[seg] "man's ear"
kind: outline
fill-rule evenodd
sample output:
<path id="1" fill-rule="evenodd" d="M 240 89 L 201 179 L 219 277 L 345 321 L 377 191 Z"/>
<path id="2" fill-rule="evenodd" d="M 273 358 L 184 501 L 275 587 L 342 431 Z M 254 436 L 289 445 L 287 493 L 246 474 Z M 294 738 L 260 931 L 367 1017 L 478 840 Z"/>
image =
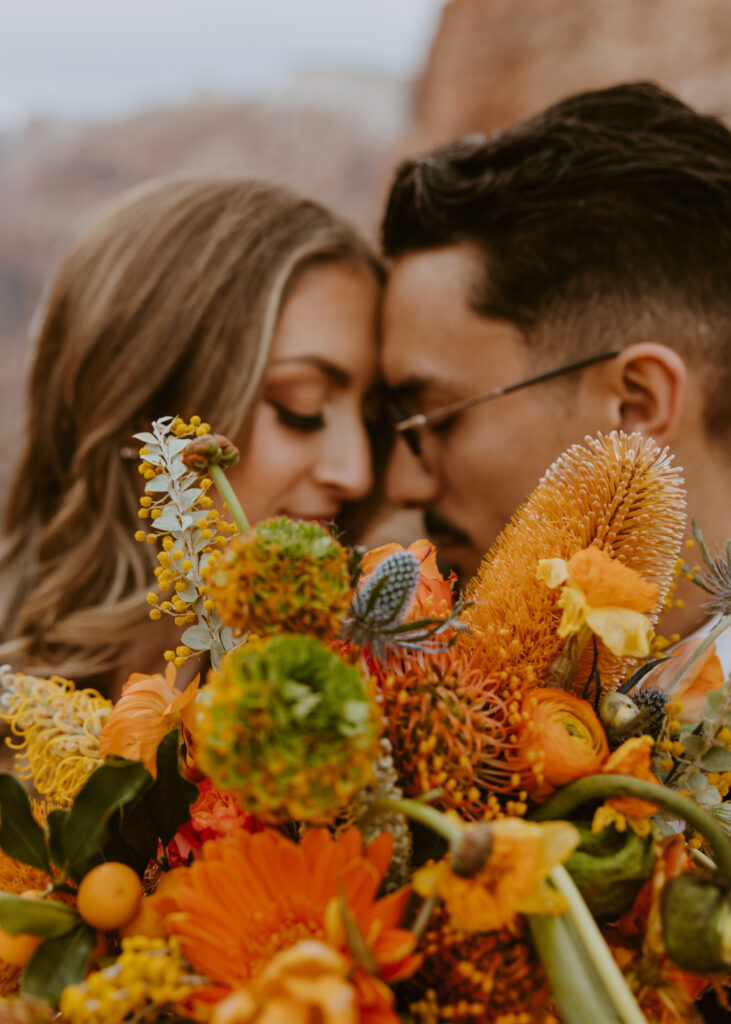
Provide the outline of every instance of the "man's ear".
<path id="1" fill-rule="evenodd" d="M 662 446 L 672 442 L 679 429 L 686 399 L 687 381 L 687 368 L 685 362 L 673 349 L 658 343 L 644 342 L 631 345 L 621 351 L 613 367 L 620 426 L 626 432 L 638 431 L 651 436 Z"/>

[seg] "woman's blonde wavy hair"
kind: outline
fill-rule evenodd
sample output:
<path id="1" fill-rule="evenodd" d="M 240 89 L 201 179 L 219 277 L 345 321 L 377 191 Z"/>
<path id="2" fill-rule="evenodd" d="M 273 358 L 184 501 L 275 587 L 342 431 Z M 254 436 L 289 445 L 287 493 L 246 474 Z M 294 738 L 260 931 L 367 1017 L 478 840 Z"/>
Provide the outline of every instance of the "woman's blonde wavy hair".
<path id="1" fill-rule="evenodd" d="M 134 541 L 140 486 L 135 460 L 123 456 L 134 443 L 131 436 L 159 415 L 201 416 L 226 435 L 241 438 L 258 397 L 279 312 L 296 275 L 317 261 L 348 261 L 383 277 L 377 258 L 353 230 L 319 204 L 262 181 L 202 178 L 154 181 L 122 197 L 86 230 L 63 259 L 45 302 L 30 379 L 25 444 L 6 507 L 0 569 L 6 576 L 7 607 L 0 661 L 35 674 L 57 673 L 107 692 L 125 656 L 140 645 L 139 629 L 148 629 L 145 595 L 153 578 L 154 551 Z"/>

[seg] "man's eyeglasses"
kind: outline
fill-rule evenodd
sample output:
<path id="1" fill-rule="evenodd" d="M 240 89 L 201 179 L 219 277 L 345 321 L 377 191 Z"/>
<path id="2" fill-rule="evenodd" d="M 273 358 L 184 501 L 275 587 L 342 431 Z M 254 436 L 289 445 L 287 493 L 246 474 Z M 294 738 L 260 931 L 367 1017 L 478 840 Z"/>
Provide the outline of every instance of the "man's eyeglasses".
<path id="1" fill-rule="evenodd" d="M 412 453 L 419 458 L 422 454 L 422 448 L 420 432 L 425 428 L 446 421 L 466 409 L 516 391 L 583 369 L 596 363 L 614 358 L 619 354 L 618 350 L 598 354 L 541 374 L 511 385 L 495 388 L 484 394 L 447 405 L 426 413 L 410 415 L 403 403 L 403 399 L 396 393 L 389 396 L 388 405 L 394 428 L 403 437 Z"/>

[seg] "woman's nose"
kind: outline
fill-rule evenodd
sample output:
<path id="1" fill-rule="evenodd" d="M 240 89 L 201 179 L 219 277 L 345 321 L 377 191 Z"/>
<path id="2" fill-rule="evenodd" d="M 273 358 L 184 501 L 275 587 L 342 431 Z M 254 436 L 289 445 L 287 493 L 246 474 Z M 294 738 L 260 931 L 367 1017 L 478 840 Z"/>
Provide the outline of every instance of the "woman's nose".
<path id="1" fill-rule="evenodd" d="M 395 505 L 406 507 L 423 507 L 434 501 L 437 496 L 439 487 L 437 477 L 429 471 L 421 460 L 409 448 L 403 438 L 396 437 L 386 471 L 385 484 L 386 498 Z"/>
<path id="2" fill-rule="evenodd" d="M 373 487 L 374 483 L 371 443 L 363 422 L 359 418 L 351 423 L 333 423 L 327 431 L 315 471 L 315 477 L 320 485 L 337 492 L 341 499 L 352 501 L 365 497 Z"/>

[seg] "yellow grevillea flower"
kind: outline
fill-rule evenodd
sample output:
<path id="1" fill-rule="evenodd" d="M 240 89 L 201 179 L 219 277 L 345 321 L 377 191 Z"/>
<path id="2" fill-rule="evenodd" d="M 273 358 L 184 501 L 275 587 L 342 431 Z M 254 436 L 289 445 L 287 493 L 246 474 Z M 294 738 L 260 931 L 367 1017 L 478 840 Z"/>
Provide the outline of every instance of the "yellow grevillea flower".
<path id="1" fill-rule="evenodd" d="M 448 859 L 427 865 L 416 872 L 413 879 L 413 888 L 423 896 L 442 899 L 454 928 L 469 932 L 492 931 L 510 924 L 518 914 L 561 914 L 566 908 L 565 898 L 548 884 L 547 877 L 552 868 L 566 859 L 579 843 L 579 831 L 568 822 L 531 823 L 517 818 L 505 818 L 491 823 L 492 840 L 487 858 L 481 869 L 472 877 L 461 877 L 454 872 Z M 481 827 L 468 824 L 467 830 Z"/>
<path id="2" fill-rule="evenodd" d="M 74 683 L 60 677 L 42 678 L 11 672 L 6 666 L 0 669 L 0 681 L 3 691 L 0 701 L 0 719 L 7 723 L 15 740 L 8 738 L 7 745 L 15 751 L 15 769 L 19 779 L 31 778 L 38 794 L 64 806 L 70 804 L 90 774 L 100 765 L 99 738 L 103 727 L 112 712 L 112 703 L 92 688 L 77 690 Z"/>
<path id="3" fill-rule="evenodd" d="M 578 552 L 567 561 L 561 558 L 541 559 L 538 563 L 536 577 L 552 589 L 562 586 L 559 605 L 564 611 L 558 632 L 563 639 L 579 632 L 586 626 L 600 638 L 613 654 L 620 656 L 628 655 L 642 657 L 648 655 L 651 623 L 644 613 L 652 610 L 657 600 L 658 586 L 647 582 L 634 570 L 612 557 L 604 550 L 593 545 Z"/>

